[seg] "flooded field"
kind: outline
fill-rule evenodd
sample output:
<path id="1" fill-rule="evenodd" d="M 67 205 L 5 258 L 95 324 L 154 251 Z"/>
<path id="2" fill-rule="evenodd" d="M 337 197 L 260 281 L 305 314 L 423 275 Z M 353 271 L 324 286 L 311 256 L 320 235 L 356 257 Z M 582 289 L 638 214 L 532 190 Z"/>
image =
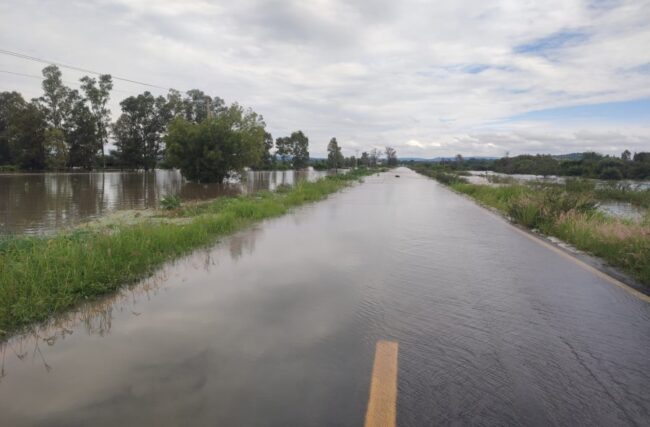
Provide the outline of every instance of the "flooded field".
<path id="1" fill-rule="evenodd" d="M 389 339 L 399 345 L 397 425 L 647 425 L 650 420 L 650 305 L 520 233 L 506 222 L 432 180 L 405 169 L 366 178 L 364 183 L 286 216 L 266 222 L 164 267 L 156 276 L 118 294 L 90 303 L 40 329 L 0 344 L 0 426 L 88 425 L 105 426 L 171 425 L 279 426 L 363 425 L 376 341 Z"/>
<path id="2" fill-rule="evenodd" d="M 470 183 L 484 185 L 498 185 L 502 183 L 523 183 L 533 181 L 539 181 L 549 183 L 564 183 L 568 177 L 551 175 L 547 176 L 523 174 L 507 174 L 490 171 L 468 171 L 470 175 L 465 177 Z M 650 181 L 634 181 L 630 180 L 610 181 L 594 179 L 588 179 L 596 183 L 596 187 L 604 187 L 614 185 L 623 185 L 634 191 L 650 190 Z M 490 177 L 495 178 L 495 182 L 491 182 Z"/>
<path id="3" fill-rule="evenodd" d="M 641 221 L 648 210 L 632 205 L 631 203 L 610 201 L 612 202 L 603 202 L 598 204 L 597 209 L 610 216 L 633 221 Z"/>
<path id="4" fill-rule="evenodd" d="M 292 185 L 299 180 L 314 180 L 327 175 L 326 171 L 309 170 L 300 171 L 248 171 L 241 181 L 233 181 L 222 184 L 198 184 L 185 181 L 178 171 L 166 170 L 126 172 L 15 174 L 0 174 L 0 234 L 45 234 L 120 210 L 139 209 L 158 207 L 160 199 L 166 195 L 178 195 L 184 200 L 202 200 L 263 190 L 273 190 L 279 185 Z"/>

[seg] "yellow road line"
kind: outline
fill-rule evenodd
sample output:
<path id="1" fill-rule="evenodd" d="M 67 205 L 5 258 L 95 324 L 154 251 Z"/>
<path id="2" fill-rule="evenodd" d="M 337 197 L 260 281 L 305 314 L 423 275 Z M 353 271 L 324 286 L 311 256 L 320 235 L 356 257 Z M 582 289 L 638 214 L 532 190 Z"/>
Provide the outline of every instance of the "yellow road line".
<path id="1" fill-rule="evenodd" d="M 372 374 L 370 393 L 365 420 L 365 427 L 394 427 L 396 423 L 397 376 L 398 358 L 398 342 L 379 340 L 376 345 L 376 350 Z"/>
<path id="2" fill-rule="evenodd" d="M 514 229 L 521 234 L 555 252 L 594 274 L 604 280 L 622 289 L 631 295 L 647 303 L 650 303 L 650 296 L 643 293 L 618 280 L 570 254 L 538 237 L 535 236 L 513 225 L 508 223 Z"/>

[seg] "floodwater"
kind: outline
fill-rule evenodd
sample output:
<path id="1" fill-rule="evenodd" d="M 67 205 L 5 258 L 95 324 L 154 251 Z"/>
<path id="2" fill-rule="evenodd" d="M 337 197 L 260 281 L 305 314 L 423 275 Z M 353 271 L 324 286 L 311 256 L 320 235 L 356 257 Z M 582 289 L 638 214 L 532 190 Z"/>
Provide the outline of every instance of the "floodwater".
<path id="1" fill-rule="evenodd" d="M 364 183 L 280 218 L 270 220 L 165 267 L 157 276 L 111 297 L 83 307 L 46 328 L 0 344 L 0 426 L 66 426 L 213 425 L 236 426 L 363 426 L 376 341 L 387 340 L 398 342 L 397 424 L 401 426 L 446 425 L 574 425 L 607 426 L 650 424 L 650 305 L 517 231 L 505 221 L 433 181 L 402 168 L 397 179 L 392 172 L 366 178 Z"/>
<path id="2" fill-rule="evenodd" d="M 470 183 L 484 185 L 500 185 L 500 183 L 492 183 L 487 178 L 488 176 L 500 178 L 507 184 L 509 181 L 522 183 L 536 181 L 548 183 L 553 183 L 562 184 L 566 181 L 568 177 L 550 175 L 546 176 L 526 174 L 507 174 L 490 171 L 468 171 L 470 175 L 465 177 Z M 619 186 L 631 191 L 644 191 L 650 189 L 650 181 L 644 180 L 628 180 L 612 181 L 596 179 L 587 179 L 595 183 L 598 188 L 613 186 Z"/>
<path id="3" fill-rule="evenodd" d="M 646 214 L 647 210 L 638 206 L 636 206 L 628 202 L 619 202 L 612 201 L 608 202 L 599 203 L 598 210 L 610 216 L 638 222 L 642 220 Z"/>
<path id="4" fill-rule="evenodd" d="M 241 181 L 232 181 L 222 184 L 199 184 L 185 181 L 178 170 L 164 170 L 128 172 L 52 173 L 34 174 L 0 174 L 0 234 L 45 234 L 86 221 L 98 218 L 118 210 L 141 209 L 158 207 L 160 199 L 166 195 L 176 195 L 185 200 L 204 200 L 226 195 L 233 195 L 263 190 L 273 190 L 280 185 L 291 185 L 301 180 L 315 180 L 329 173 L 310 169 L 301 171 L 248 171 Z"/>

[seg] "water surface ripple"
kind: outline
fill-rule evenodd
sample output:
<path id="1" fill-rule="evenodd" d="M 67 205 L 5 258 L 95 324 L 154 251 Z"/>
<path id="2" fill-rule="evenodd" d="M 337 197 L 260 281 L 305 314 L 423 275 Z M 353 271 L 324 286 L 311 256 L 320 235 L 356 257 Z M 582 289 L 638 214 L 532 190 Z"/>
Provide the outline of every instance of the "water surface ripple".
<path id="1" fill-rule="evenodd" d="M 648 425 L 650 421 L 650 306 L 520 234 L 501 219 L 426 178 L 401 168 L 397 179 L 392 172 L 366 178 L 364 183 L 286 216 L 266 222 L 165 267 L 156 277 L 77 311 L 36 332 L 0 344 L 0 425 L 132 425 L 363 426 L 376 340 L 385 339 L 399 342 L 398 403 L 397 421 L 400 426 L 447 425 Z"/>

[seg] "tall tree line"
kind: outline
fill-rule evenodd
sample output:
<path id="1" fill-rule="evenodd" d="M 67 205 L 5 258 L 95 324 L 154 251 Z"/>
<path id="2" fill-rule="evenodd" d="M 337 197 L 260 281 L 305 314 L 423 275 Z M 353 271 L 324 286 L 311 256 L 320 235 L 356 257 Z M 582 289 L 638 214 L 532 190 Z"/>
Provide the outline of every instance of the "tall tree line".
<path id="1" fill-rule="evenodd" d="M 113 85 L 111 75 L 100 75 L 97 79 L 86 76 L 80 79 L 81 91 L 69 88 L 62 82 L 62 75 L 58 67 L 53 65 L 43 68 L 43 95 L 28 102 L 17 92 L 0 92 L 0 165 L 10 165 L 22 170 L 62 169 L 72 167 L 91 169 L 96 166 L 98 160 L 103 158 L 104 148 L 108 141 L 110 118 L 110 111 L 107 107 Z"/>
<path id="2" fill-rule="evenodd" d="M 228 106 L 221 98 L 211 96 L 198 89 L 189 90 L 184 94 L 172 88 L 165 96 L 156 96 L 149 92 L 127 97 L 120 102 L 121 113 L 115 122 L 111 124 L 111 112 L 108 105 L 113 87 L 112 77 L 107 74 L 96 77 L 83 76 L 80 80 L 80 90 L 72 89 L 64 84 L 61 72 L 57 66 L 51 65 L 43 68 L 42 95 L 28 102 L 18 92 L 0 92 L 0 170 L 49 170 L 111 168 L 151 170 L 161 166 L 179 168 L 186 178 L 203 182 L 220 180 L 247 167 L 258 169 L 303 169 L 310 165 L 309 138 L 300 130 L 274 140 L 260 115 L 235 103 Z M 332 168 L 357 166 L 357 158 L 344 159 L 335 137 L 329 143 L 327 165 Z M 376 149 L 363 155 L 361 161 L 364 166 L 375 166 L 382 154 Z M 109 142 L 116 148 L 109 153 L 105 152 Z M 387 148 L 386 153 L 389 161 L 395 153 Z"/>

